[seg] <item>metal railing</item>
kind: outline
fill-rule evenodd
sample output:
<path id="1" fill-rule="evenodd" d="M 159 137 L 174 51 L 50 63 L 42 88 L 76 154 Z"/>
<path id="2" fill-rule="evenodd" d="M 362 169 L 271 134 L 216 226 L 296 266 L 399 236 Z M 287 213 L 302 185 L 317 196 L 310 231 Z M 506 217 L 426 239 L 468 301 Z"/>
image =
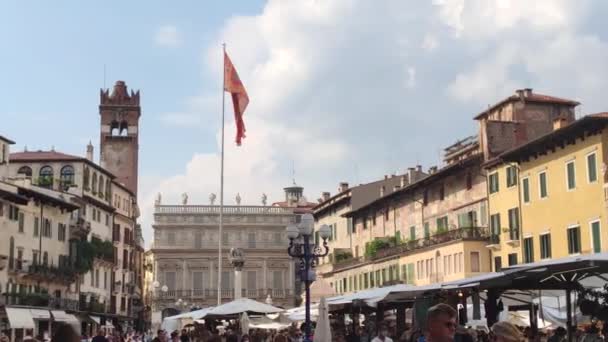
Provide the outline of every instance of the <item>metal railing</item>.
<path id="1" fill-rule="evenodd" d="M 161 292 L 153 294 L 152 299 L 156 300 L 201 299 L 217 298 L 217 289 L 180 289 L 176 290 L 170 290 L 166 292 Z M 241 295 L 243 297 L 258 299 L 265 299 L 269 295 L 273 298 L 287 298 L 293 295 L 292 289 L 281 288 L 279 289 L 269 288 L 267 289 L 243 289 Z M 220 292 L 222 298 L 227 299 L 234 299 L 234 289 L 222 289 Z"/>
<path id="2" fill-rule="evenodd" d="M 217 205 L 160 205 L 155 207 L 154 214 L 219 214 L 221 208 Z M 226 214 L 284 214 L 293 214 L 293 208 L 266 206 L 224 206 L 223 213 Z"/>

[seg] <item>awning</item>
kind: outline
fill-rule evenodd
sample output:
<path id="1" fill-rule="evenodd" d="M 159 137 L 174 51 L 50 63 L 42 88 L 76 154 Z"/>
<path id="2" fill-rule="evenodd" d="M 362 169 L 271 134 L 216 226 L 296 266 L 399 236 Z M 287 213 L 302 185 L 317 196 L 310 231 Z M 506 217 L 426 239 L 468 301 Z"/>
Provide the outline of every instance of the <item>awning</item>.
<path id="1" fill-rule="evenodd" d="M 50 320 L 51 318 L 50 312 L 47 310 L 34 309 L 30 309 L 30 313 L 31 313 L 33 319 L 38 320 Z"/>
<path id="2" fill-rule="evenodd" d="M 80 323 L 78 319 L 73 315 L 72 314 L 68 314 L 64 311 L 56 310 L 52 310 L 54 311 L 51 311 L 54 321 L 63 322 L 70 324 L 78 324 Z"/>
<path id="3" fill-rule="evenodd" d="M 14 308 L 6 307 L 5 309 L 9 322 L 10 328 L 13 329 L 25 328 L 26 329 L 34 329 L 35 325 L 30 309 Z"/>
<path id="4" fill-rule="evenodd" d="M 101 323 L 101 318 L 98 316 L 89 316 L 96 324 L 100 325 Z"/>
<path id="5" fill-rule="evenodd" d="M 88 323 L 91 324 L 99 324 L 97 321 L 90 316 L 86 314 L 79 314 L 75 316 L 82 322 Z"/>

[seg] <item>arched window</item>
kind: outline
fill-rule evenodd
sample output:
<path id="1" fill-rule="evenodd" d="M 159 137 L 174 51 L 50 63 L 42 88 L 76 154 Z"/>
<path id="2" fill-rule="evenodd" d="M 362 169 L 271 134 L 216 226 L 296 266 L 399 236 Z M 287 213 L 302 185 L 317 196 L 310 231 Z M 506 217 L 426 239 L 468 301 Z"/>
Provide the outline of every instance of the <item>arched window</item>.
<path id="1" fill-rule="evenodd" d="M 128 125 L 126 121 L 122 121 L 120 125 L 120 136 L 127 136 L 128 134 Z"/>
<path id="2" fill-rule="evenodd" d="M 97 176 L 96 172 L 93 172 L 92 181 L 91 190 L 94 195 L 97 191 Z"/>
<path id="3" fill-rule="evenodd" d="M 117 121 L 113 121 L 111 124 L 110 128 L 111 130 L 111 136 L 118 136 L 120 133 L 119 123 Z"/>
<path id="4" fill-rule="evenodd" d="M 61 169 L 60 176 L 60 181 L 62 185 L 62 187 L 67 187 L 73 184 L 74 184 L 74 168 L 70 165 L 66 165 Z"/>
<path id="5" fill-rule="evenodd" d="M 100 174 L 99 179 L 99 181 L 98 196 L 102 198 L 105 196 L 104 189 L 104 179 Z"/>
<path id="6" fill-rule="evenodd" d="M 53 171 L 52 167 L 47 165 L 42 167 L 39 172 L 39 176 L 38 185 L 42 187 L 45 187 L 52 188 L 53 184 Z"/>
<path id="7" fill-rule="evenodd" d="M 17 173 L 26 177 L 31 178 L 32 174 L 32 169 L 28 166 L 22 166 L 18 171 Z"/>
<path id="8" fill-rule="evenodd" d="M 85 190 L 89 190 L 89 184 L 90 172 L 88 167 L 86 166 L 84 167 L 83 176 L 83 187 Z"/>

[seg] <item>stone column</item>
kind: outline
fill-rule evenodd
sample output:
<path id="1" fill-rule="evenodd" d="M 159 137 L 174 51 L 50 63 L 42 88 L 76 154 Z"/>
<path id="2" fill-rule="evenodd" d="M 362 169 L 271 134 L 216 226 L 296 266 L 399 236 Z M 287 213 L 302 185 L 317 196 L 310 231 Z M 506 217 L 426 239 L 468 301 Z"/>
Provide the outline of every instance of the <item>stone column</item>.
<path id="1" fill-rule="evenodd" d="M 294 271 L 295 273 L 294 266 L 294 261 L 292 261 L 290 260 L 288 266 L 289 264 L 288 270 L 289 274 L 288 275 L 288 285 L 285 287 L 288 288 L 290 290 L 290 294 L 294 295 L 295 285 L 295 280 L 294 275 L 295 277 Z"/>
<path id="2" fill-rule="evenodd" d="M 187 276 L 187 268 L 186 259 L 183 259 L 182 262 L 182 294 L 180 295 L 184 296 L 184 294 L 186 291 L 188 289 L 186 280 Z"/>
<path id="3" fill-rule="evenodd" d="M 242 268 L 240 267 L 235 267 L 234 274 L 234 299 L 238 299 L 242 297 Z"/>
<path id="4" fill-rule="evenodd" d="M 213 259 L 210 259 L 209 262 L 209 284 L 208 289 L 213 289 L 216 287 L 215 284 L 213 277 L 213 276 L 215 272 Z"/>

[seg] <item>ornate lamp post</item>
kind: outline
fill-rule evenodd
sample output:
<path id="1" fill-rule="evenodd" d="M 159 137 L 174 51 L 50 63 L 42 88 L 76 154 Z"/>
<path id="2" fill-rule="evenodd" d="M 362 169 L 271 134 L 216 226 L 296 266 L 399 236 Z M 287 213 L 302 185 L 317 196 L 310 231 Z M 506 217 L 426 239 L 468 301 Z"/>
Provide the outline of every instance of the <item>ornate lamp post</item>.
<path id="1" fill-rule="evenodd" d="M 311 240 L 314 227 L 314 218 L 312 214 L 303 214 L 299 225 L 289 225 L 286 230 L 290 243 L 288 249 L 288 254 L 292 257 L 300 259 L 301 278 L 305 284 L 305 342 L 311 342 L 310 296 L 310 285 L 315 279 L 315 275 L 313 269 L 317 263 L 317 258 L 326 256 L 329 252 L 327 241 L 331 233 L 329 226 L 323 224 L 319 230 L 319 235 L 322 239 L 322 246 L 316 245 Z"/>

